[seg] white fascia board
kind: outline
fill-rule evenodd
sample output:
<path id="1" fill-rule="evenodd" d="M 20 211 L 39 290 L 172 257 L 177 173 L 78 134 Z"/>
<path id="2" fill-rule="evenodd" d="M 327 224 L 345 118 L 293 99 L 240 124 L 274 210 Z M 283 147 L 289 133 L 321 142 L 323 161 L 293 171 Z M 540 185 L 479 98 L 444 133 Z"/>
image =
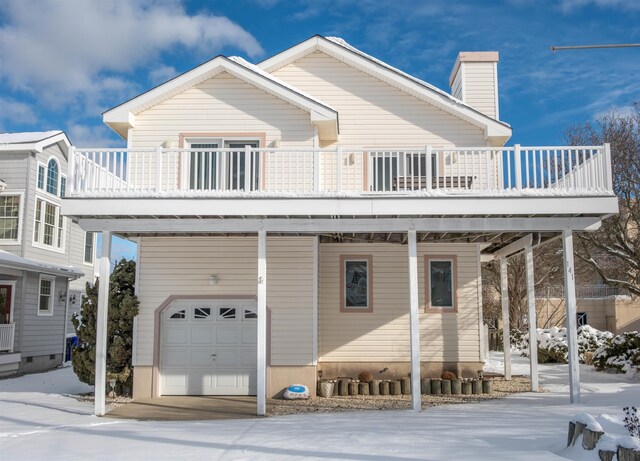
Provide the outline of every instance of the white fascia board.
<path id="1" fill-rule="evenodd" d="M 580 230 L 590 226 L 600 218 L 585 218 L 465 218 L 391 218 L 361 219 L 345 218 L 339 219 L 317 218 L 274 218 L 262 219 L 258 218 L 244 219 L 233 218 L 225 219 L 179 219 L 175 218 L 159 219 L 148 218 L 142 219 L 79 219 L 79 225 L 85 230 L 95 232 L 109 231 L 116 233 L 203 233 L 212 232 L 237 233 L 256 232 L 260 230 L 283 233 L 303 233 L 342 232 L 351 233 L 388 232 L 406 232 L 410 229 L 414 229 L 418 232 L 535 232 L 554 232 L 564 229 Z"/>
<path id="2" fill-rule="evenodd" d="M 617 210 L 617 197 L 518 197 L 479 198 L 455 197 L 405 198 L 396 197 L 380 198 L 228 198 L 223 197 L 209 198 L 88 198 L 65 198 L 62 202 L 62 213 L 68 217 L 107 216 L 240 216 L 308 216 L 312 214 L 318 216 L 350 216 L 354 217 L 389 216 L 456 216 L 461 215 L 506 216 L 529 216 L 533 215 L 549 216 L 567 216 L 584 215 L 602 217 Z"/>
<path id="3" fill-rule="evenodd" d="M 4 144 L 0 145 L 0 151 L 23 152 L 27 152 L 36 151 L 34 152 L 42 153 L 45 148 L 55 144 L 59 144 L 64 155 L 67 156 L 68 150 L 71 144 L 65 133 L 62 132 L 55 135 L 36 142 L 28 143 Z"/>
<path id="4" fill-rule="evenodd" d="M 129 101 L 103 113 L 103 122 L 109 125 L 127 124 L 131 127 L 135 126 L 135 115 L 177 94 L 225 71 L 251 85 L 277 97 L 310 113 L 314 112 L 324 120 L 337 120 L 337 112 L 290 89 L 223 56 L 218 56 L 210 61 L 183 74 Z"/>
<path id="5" fill-rule="evenodd" d="M 315 36 L 258 64 L 258 66 L 267 72 L 272 72 L 317 50 L 321 51 L 349 65 L 390 84 L 403 91 L 427 102 L 484 130 L 486 139 L 496 138 L 503 144 L 511 137 L 512 131 L 510 127 L 479 112 L 448 94 L 444 94 L 420 84 L 409 77 L 394 71 L 390 68 L 370 60 L 323 37 Z"/>
<path id="6" fill-rule="evenodd" d="M 309 113 L 317 119 L 313 121 L 326 120 L 337 120 L 337 112 L 288 88 L 268 79 L 233 61 L 224 61 L 223 66 L 228 73 L 291 104 Z"/>

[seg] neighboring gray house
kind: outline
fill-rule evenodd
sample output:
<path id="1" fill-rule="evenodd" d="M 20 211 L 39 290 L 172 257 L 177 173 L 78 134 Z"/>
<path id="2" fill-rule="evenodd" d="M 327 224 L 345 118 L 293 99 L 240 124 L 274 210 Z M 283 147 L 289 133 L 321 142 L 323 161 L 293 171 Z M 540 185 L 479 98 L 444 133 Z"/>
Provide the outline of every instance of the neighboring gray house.
<path id="1" fill-rule="evenodd" d="M 70 219 L 63 217 L 60 212 L 61 198 L 65 194 L 66 184 L 67 158 L 70 143 L 65 133 L 58 131 L 41 132 L 0 134 L 0 376 L 14 373 L 39 371 L 55 367 L 63 361 L 67 344 L 76 334 L 70 320 L 72 313 L 79 310 L 85 283 L 94 279 L 95 234 L 86 233 Z"/>

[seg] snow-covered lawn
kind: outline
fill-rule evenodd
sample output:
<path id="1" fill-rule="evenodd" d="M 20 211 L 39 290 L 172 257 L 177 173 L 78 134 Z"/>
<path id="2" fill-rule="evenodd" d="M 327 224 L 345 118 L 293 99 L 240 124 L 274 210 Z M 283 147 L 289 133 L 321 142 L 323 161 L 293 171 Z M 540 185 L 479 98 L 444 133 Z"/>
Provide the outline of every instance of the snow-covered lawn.
<path id="1" fill-rule="evenodd" d="M 640 404 L 640 384 L 620 375 L 597 373 L 590 367 L 580 367 L 583 384 L 582 404 L 568 404 L 567 365 L 540 365 L 541 382 L 550 393 L 524 394 L 497 401 L 431 408 L 421 413 L 406 411 L 377 411 L 329 414 L 310 414 L 234 421 L 162 422 L 120 420 L 92 417 L 92 403 L 79 402 L 68 395 L 89 391 L 88 387 L 78 383 L 70 368 L 12 379 L 0 380 L 0 460 L 147 460 L 181 459 L 196 460 L 360 460 L 389 461 L 412 460 L 564 460 L 568 457 L 575 460 L 597 459 L 597 453 L 586 454 L 581 450 L 565 448 L 568 422 L 575 413 L 585 412 L 594 415 L 620 413 L 623 406 Z M 528 374 L 528 359 L 512 355 L 513 374 Z M 488 370 L 501 370 L 501 354 L 493 355 L 486 365 Z"/>

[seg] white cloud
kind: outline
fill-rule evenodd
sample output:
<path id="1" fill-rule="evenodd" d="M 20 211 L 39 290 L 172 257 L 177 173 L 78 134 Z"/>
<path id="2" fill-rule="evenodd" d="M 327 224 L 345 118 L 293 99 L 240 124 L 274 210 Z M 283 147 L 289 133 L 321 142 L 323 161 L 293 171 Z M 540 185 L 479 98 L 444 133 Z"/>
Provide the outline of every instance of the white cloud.
<path id="1" fill-rule="evenodd" d="M 33 124 L 37 122 L 38 118 L 34 111 L 28 104 L 8 98 L 0 97 L 0 131 L 2 131 L 2 122 L 11 121 L 12 123 Z"/>
<path id="2" fill-rule="evenodd" d="M 563 12 L 568 13 L 588 5 L 595 5 L 602 8 L 615 8 L 625 10 L 640 10 L 640 1 L 636 0 L 561 0 L 560 4 L 560 8 Z"/>
<path id="3" fill-rule="evenodd" d="M 66 132 L 73 145 L 77 147 L 99 147 L 103 148 L 110 147 L 123 147 L 124 143 L 117 135 L 104 125 L 99 125 L 93 126 L 75 123 L 72 123 L 67 126 Z"/>
<path id="4" fill-rule="evenodd" d="M 5 19 L 0 27 L 0 76 L 13 91 L 26 91 L 46 100 L 60 102 L 71 96 L 84 96 L 95 101 L 131 86 L 127 77 L 142 67 L 159 61 L 163 53 L 182 48 L 203 56 L 213 56 L 223 47 L 232 46 L 242 50 L 252 57 L 261 54 L 263 50 L 255 38 L 241 27 L 227 18 L 203 13 L 190 16 L 178 2 L 160 2 L 152 0 L 129 2 L 114 0 L 68 1 L 41 0 L 11 0 L 0 3 L 0 13 Z M 130 88 L 135 94 L 140 88 Z"/>
<path id="5" fill-rule="evenodd" d="M 149 80 L 153 85 L 157 85 L 165 82 L 172 78 L 178 74 L 177 70 L 172 66 L 163 65 L 158 67 L 157 67 L 149 72 Z"/>

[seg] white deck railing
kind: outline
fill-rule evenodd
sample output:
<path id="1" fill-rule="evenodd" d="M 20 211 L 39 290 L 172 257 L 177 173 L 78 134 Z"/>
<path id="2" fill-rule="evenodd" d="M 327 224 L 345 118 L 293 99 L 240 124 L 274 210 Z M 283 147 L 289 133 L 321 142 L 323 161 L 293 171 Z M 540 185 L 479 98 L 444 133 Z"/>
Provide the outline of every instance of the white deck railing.
<path id="1" fill-rule="evenodd" d="M 417 191 L 435 191 L 446 194 L 494 195 L 509 192 L 514 194 L 532 192 L 559 195 L 580 195 L 612 193 L 611 164 L 609 146 L 553 147 L 524 147 L 517 146 L 501 148 L 367 148 L 339 148 L 330 150 L 253 148 L 248 146 L 243 149 L 71 149 L 68 196 L 114 196 L 121 197 L 146 195 L 181 196 L 238 192 L 263 192 L 277 195 L 338 193 L 351 194 L 390 194 L 402 195 Z"/>
<path id="2" fill-rule="evenodd" d="M 8 351 L 9 352 L 13 352 L 14 348 L 14 343 L 15 325 L 13 322 L 8 324 L 0 324 L 0 352 Z"/>

